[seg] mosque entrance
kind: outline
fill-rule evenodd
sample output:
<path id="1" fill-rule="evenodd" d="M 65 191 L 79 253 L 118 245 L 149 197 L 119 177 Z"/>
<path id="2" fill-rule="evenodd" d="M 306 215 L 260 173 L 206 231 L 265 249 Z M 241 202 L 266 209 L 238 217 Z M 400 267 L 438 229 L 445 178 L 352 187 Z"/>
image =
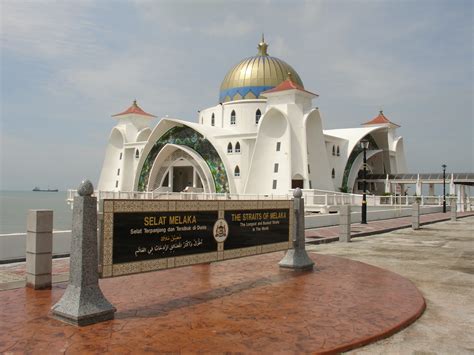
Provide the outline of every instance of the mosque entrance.
<path id="1" fill-rule="evenodd" d="M 173 175 L 172 192 L 180 192 L 184 190 L 187 186 L 193 187 L 193 178 L 194 170 L 192 166 L 176 166 L 172 168 L 173 170 Z"/>
<path id="2" fill-rule="evenodd" d="M 298 188 L 303 189 L 304 184 L 304 180 L 300 179 L 293 179 L 292 182 L 292 189 Z"/>
<path id="3" fill-rule="evenodd" d="M 149 175 L 150 177 L 148 190 L 159 192 L 184 192 L 207 193 L 214 192 L 213 178 L 208 166 L 204 160 L 190 148 L 167 143 L 156 157 Z"/>

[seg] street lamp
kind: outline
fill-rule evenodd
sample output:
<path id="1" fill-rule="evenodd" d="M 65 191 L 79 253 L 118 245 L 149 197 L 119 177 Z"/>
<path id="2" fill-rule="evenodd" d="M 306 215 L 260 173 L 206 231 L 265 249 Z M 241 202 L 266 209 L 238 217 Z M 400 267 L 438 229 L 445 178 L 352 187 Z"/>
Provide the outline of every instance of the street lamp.
<path id="1" fill-rule="evenodd" d="M 367 164 L 366 153 L 369 146 L 369 141 L 365 139 L 364 139 L 360 141 L 361 148 L 363 149 L 363 196 L 361 214 L 361 224 L 367 224 L 367 203 L 366 199 L 367 183 L 366 179 L 367 175 Z"/>
<path id="2" fill-rule="evenodd" d="M 443 213 L 446 213 L 446 195 L 445 184 L 446 176 L 445 174 L 447 165 L 445 164 L 442 165 L 443 173 Z"/>

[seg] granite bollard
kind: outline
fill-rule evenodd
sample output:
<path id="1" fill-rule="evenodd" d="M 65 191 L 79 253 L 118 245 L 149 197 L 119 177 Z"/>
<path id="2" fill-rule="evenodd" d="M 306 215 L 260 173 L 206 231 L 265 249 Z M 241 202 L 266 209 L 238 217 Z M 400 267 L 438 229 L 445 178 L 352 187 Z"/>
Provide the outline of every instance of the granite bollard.
<path id="1" fill-rule="evenodd" d="M 26 259 L 26 286 L 35 289 L 50 289 L 52 284 L 52 242 L 53 220 L 53 210 L 29 210 L 27 217 Z"/>
<path id="2" fill-rule="evenodd" d="M 456 221 L 457 219 L 457 206 L 456 199 L 454 198 L 452 198 L 450 202 L 451 217 L 451 221 Z"/>
<path id="3" fill-rule="evenodd" d="M 305 249 L 305 239 L 304 216 L 304 200 L 302 197 L 302 192 L 300 188 L 296 188 L 294 191 L 294 219 L 292 235 L 293 235 L 293 248 L 288 250 L 287 251 L 283 259 L 279 262 L 279 266 L 283 268 L 287 268 L 304 271 L 313 269 L 314 263 L 308 255 Z"/>
<path id="4" fill-rule="evenodd" d="M 412 229 L 414 230 L 418 230 L 420 227 L 420 205 L 418 201 L 415 201 L 412 205 Z"/>
<path id="5" fill-rule="evenodd" d="M 339 212 L 340 216 L 339 227 L 339 241 L 342 242 L 350 242 L 351 240 L 351 206 L 349 205 L 341 205 L 340 208 Z"/>
<path id="6" fill-rule="evenodd" d="M 97 199 L 91 196 L 93 192 L 93 184 L 87 180 L 81 184 L 78 190 L 79 196 L 74 197 L 70 263 L 70 278 L 68 286 L 63 296 L 52 308 L 53 317 L 74 325 L 83 326 L 113 319 L 116 309 L 104 296 L 99 286 L 97 235 Z"/>

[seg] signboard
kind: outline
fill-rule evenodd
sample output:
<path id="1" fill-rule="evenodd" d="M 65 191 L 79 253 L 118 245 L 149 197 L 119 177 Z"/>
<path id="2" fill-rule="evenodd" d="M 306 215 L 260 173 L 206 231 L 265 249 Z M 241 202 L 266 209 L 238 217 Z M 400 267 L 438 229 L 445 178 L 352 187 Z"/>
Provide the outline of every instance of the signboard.
<path id="1" fill-rule="evenodd" d="M 293 226 L 293 204 L 291 200 L 238 201 L 126 200 L 103 200 L 103 235 L 101 252 L 102 256 L 101 277 L 109 277 L 216 261 L 288 249 L 292 247 L 290 232 Z"/>

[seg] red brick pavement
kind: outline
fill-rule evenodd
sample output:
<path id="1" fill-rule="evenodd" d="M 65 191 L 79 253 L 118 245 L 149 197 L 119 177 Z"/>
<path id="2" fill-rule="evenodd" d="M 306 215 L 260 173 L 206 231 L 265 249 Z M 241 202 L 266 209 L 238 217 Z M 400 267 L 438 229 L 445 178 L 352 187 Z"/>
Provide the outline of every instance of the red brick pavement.
<path id="1" fill-rule="evenodd" d="M 375 221 L 370 221 L 366 224 L 355 223 L 351 225 L 351 238 L 387 232 L 398 229 L 411 227 L 412 219 L 411 217 L 403 217 L 399 218 Z M 331 226 L 314 229 L 305 230 L 305 235 L 307 243 L 316 244 L 338 241 L 339 230 L 339 226 Z M 420 216 L 420 225 L 428 224 L 451 219 L 449 213 L 433 213 Z M 459 219 L 468 216 L 474 216 L 474 212 L 462 212 L 457 215 Z"/>
<path id="2" fill-rule="evenodd" d="M 311 254 L 318 268 L 315 272 L 297 272 L 279 268 L 277 264 L 284 254 L 280 252 L 221 262 L 101 280 L 100 284 L 105 295 L 117 308 L 116 319 L 82 328 L 72 326 L 51 318 L 50 309 L 64 293 L 67 283 L 54 284 L 52 290 L 36 291 L 24 288 L 0 292 L 0 352 L 49 354 L 64 353 L 72 354 L 93 353 L 194 352 L 222 353 L 227 352 L 258 353 L 334 353 L 361 346 L 392 334 L 416 320 L 425 309 L 424 299 L 412 282 L 394 273 L 362 263 L 332 256 Z"/>

